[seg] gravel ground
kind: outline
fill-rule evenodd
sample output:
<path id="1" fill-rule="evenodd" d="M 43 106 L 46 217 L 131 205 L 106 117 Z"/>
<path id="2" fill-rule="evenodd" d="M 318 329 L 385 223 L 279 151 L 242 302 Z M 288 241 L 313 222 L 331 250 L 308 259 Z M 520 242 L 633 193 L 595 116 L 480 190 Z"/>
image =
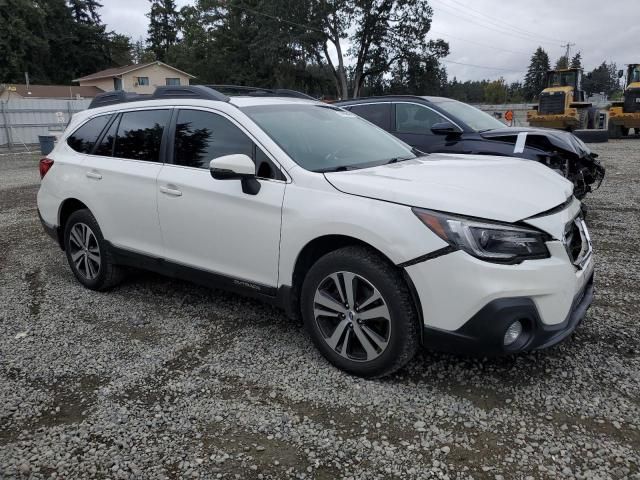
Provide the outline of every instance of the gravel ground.
<path id="1" fill-rule="evenodd" d="M 588 198 L 591 231 L 597 254 L 597 298 L 583 325 L 571 339 L 547 351 L 489 360 L 423 352 L 397 375 L 376 382 L 353 378 L 331 367 L 312 347 L 302 328 L 275 309 L 237 296 L 149 274 L 137 273 L 111 293 L 96 293 L 82 288 L 73 277 L 62 253 L 42 231 L 34 203 L 39 181 L 35 156 L 0 156 L 0 478 L 348 478 L 359 479 L 418 478 L 640 478 L 640 287 L 640 168 L 640 140 L 621 140 L 595 146 L 608 170 L 603 187 Z"/>

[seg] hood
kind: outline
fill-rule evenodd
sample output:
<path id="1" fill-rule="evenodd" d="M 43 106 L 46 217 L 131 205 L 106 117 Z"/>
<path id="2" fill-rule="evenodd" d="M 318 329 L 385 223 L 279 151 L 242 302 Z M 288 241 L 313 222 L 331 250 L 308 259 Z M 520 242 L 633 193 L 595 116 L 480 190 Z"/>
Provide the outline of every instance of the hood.
<path id="1" fill-rule="evenodd" d="M 545 142 L 535 141 L 536 137 L 539 139 L 541 137 L 546 138 L 551 145 L 559 149 L 567 151 L 580 157 L 589 156 L 595 156 L 583 141 L 570 132 L 547 128 L 521 127 L 506 127 L 504 128 L 494 129 L 480 133 L 482 137 L 488 139 L 499 140 L 503 137 L 511 137 L 516 136 L 521 133 L 526 133 L 527 137 L 531 137 L 525 144 L 534 148 L 542 148 Z"/>
<path id="2" fill-rule="evenodd" d="M 349 171 L 325 173 L 325 177 L 337 189 L 345 193 L 423 208 L 506 222 L 516 222 L 563 204 L 572 194 L 573 184 L 544 165 L 523 159 L 477 155 L 432 154 L 427 156 L 391 164 Z"/>

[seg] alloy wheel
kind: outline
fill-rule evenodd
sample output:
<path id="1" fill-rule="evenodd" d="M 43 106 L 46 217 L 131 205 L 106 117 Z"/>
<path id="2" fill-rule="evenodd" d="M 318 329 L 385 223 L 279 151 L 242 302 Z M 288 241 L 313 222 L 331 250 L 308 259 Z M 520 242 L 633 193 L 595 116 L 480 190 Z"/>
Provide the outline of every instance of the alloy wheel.
<path id="1" fill-rule="evenodd" d="M 99 274 L 101 263 L 101 258 L 100 251 L 97 239 L 94 233 L 89 226 L 84 223 L 75 223 L 71 229 L 69 235 L 69 251 L 71 260 L 77 272 L 88 280 L 94 280 Z"/>
<path id="2" fill-rule="evenodd" d="M 331 273 L 321 281 L 314 295 L 314 318 L 324 340 L 330 348 L 343 357 L 353 361 L 368 362 L 380 356 L 386 350 L 391 334 L 391 320 L 388 306 L 384 298 L 371 282 L 360 275 L 345 271 Z"/>

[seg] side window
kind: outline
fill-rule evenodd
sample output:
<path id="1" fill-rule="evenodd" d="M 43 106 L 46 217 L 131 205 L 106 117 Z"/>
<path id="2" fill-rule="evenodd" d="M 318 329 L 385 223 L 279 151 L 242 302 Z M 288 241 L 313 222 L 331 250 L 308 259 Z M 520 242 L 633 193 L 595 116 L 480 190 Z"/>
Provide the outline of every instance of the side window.
<path id="1" fill-rule="evenodd" d="M 126 112 L 122 114 L 117 131 L 114 150 L 114 156 L 119 158 L 157 162 L 160 160 L 160 151 L 163 132 L 169 120 L 170 114 L 170 110 L 149 110 L 143 111 Z"/>
<path id="2" fill-rule="evenodd" d="M 71 148 L 77 152 L 87 154 L 91 152 L 100 134 L 110 119 L 112 115 L 103 115 L 90 120 L 75 131 L 67 138 L 67 143 Z"/>
<path id="3" fill-rule="evenodd" d="M 255 153 L 256 175 L 259 178 L 281 180 L 285 181 L 285 178 L 281 172 L 261 149 L 257 146 L 255 146 Z"/>
<path id="4" fill-rule="evenodd" d="M 117 117 L 111 124 L 108 129 L 101 138 L 100 143 L 96 147 L 94 153 L 95 155 L 112 157 L 113 151 L 114 143 L 119 122 Z"/>
<path id="5" fill-rule="evenodd" d="M 411 133 L 431 135 L 431 128 L 434 124 L 446 121 L 444 117 L 432 110 L 421 105 L 406 103 L 396 103 L 396 131 L 399 133 Z"/>
<path id="6" fill-rule="evenodd" d="M 174 163 L 178 165 L 208 169 L 211 160 L 225 155 L 236 154 L 244 154 L 253 159 L 256 166 L 256 176 L 263 178 L 283 180 L 282 174 L 261 149 L 256 146 L 250 138 L 231 122 L 223 117 L 214 113 L 196 110 L 180 110 L 177 117 L 174 148 Z"/>
<path id="7" fill-rule="evenodd" d="M 350 111 L 358 115 L 372 123 L 386 130 L 391 130 L 391 103 L 379 103 L 381 104 L 359 105 L 355 105 L 351 107 Z"/>

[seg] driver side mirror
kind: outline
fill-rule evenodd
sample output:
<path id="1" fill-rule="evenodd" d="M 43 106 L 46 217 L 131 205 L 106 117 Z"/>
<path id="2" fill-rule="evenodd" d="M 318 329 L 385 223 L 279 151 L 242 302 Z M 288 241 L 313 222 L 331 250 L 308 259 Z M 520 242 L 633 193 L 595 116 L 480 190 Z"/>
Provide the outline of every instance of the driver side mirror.
<path id="1" fill-rule="evenodd" d="M 432 133 L 439 135 L 443 135 L 460 134 L 462 133 L 461 129 L 450 122 L 441 122 L 434 124 L 431 128 Z"/>
<path id="2" fill-rule="evenodd" d="M 619 70 L 617 76 L 618 74 L 618 78 L 622 78 L 624 75 L 624 70 Z"/>
<path id="3" fill-rule="evenodd" d="M 242 192 L 252 195 L 256 195 L 260 190 L 261 185 L 256 178 L 255 164 L 251 158 L 244 154 L 232 154 L 219 157 L 211 160 L 209 167 L 211 176 L 217 180 L 241 180 Z"/>

